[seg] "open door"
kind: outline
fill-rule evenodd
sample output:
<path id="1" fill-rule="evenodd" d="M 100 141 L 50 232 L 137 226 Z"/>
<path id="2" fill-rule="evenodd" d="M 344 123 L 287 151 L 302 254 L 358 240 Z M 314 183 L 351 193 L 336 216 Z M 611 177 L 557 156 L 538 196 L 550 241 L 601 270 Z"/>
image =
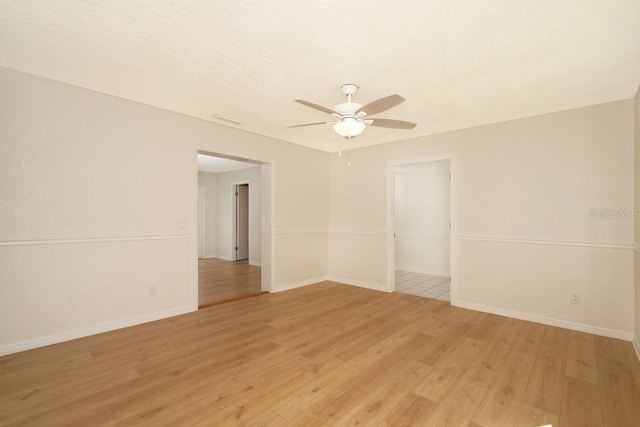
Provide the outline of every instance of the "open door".
<path id="1" fill-rule="evenodd" d="M 247 260 L 249 257 L 249 185 L 247 184 L 236 185 L 235 195 L 236 213 L 235 248 L 235 260 Z"/>

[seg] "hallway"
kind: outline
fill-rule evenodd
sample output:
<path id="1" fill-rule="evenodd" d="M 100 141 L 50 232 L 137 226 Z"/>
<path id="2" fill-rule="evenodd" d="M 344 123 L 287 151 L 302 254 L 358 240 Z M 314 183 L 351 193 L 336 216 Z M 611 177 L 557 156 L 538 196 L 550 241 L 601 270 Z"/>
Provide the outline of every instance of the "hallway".
<path id="1" fill-rule="evenodd" d="M 261 288 L 261 268 L 257 266 L 253 266 L 245 261 L 227 261 L 216 258 L 198 259 L 198 303 L 200 308 L 231 300 L 240 299 L 244 297 L 251 296 L 262 293 Z"/>

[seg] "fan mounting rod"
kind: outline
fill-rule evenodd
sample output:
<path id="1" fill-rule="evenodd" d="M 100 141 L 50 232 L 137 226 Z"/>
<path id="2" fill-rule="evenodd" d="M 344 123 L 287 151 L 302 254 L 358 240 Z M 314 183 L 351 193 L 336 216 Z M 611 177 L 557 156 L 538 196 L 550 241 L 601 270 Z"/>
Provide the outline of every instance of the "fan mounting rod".
<path id="1" fill-rule="evenodd" d="M 341 88 L 343 94 L 348 97 L 348 102 L 351 103 L 351 97 L 356 94 L 359 88 L 357 85 L 353 84 L 343 84 Z"/>

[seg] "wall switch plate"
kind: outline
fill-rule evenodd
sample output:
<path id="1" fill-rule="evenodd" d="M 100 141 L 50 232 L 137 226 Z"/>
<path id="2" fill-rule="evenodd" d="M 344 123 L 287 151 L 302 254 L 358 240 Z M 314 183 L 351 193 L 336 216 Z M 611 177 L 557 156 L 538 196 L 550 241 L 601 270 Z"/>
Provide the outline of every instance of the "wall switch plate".
<path id="1" fill-rule="evenodd" d="M 148 287 L 148 296 L 156 296 L 157 294 L 157 286 L 153 285 Z"/>
<path id="2" fill-rule="evenodd" d="M 573 304 L 579 304 L 581 303 L 580 296 L 579 294 L 575 293 L 571 293 L 570 296 L 570 303 Z"/>

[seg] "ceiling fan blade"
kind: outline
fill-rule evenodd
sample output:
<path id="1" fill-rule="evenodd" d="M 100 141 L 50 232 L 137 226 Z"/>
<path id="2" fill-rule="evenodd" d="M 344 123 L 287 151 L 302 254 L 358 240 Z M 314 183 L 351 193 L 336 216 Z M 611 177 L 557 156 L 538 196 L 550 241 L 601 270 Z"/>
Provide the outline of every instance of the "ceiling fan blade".
<path id="1" fill-rule="evenodd" d="M 331 114 L 337 113 L 333 110 L 329 108 L 304 100 L 296 99 L 295 102 L 297 102 L 308 107 L 321 111 L 326 113 Z"/>
<path id="2" fill-rule="evenodd" d="M 356 114 L 360 112 L 365 112 L 368 116 L 382 112 L 392 108 L 400 104 L 406 100 L 404 98 L 396 94 L 390 95 L 371 102 L 365 105 L 358 110 Z"/>
<path id="3" fill-rule="evenodd" d="M 303 124 L 288 126 L 290 128 L 302 127 L 309 126 L 320 125 L 327 124 L 327 122 L 314 122 L 316 123 L 311 123 Z"/>
<path id="4" fill-rule="evenodd" d="M 413 129 L 418 125 L 415 123 L 397 120 L 392 119 L 372 118 L 373 122 L 372 121 L 371 126 L 375 126 L 380 127 L 398 129 Z"/>

